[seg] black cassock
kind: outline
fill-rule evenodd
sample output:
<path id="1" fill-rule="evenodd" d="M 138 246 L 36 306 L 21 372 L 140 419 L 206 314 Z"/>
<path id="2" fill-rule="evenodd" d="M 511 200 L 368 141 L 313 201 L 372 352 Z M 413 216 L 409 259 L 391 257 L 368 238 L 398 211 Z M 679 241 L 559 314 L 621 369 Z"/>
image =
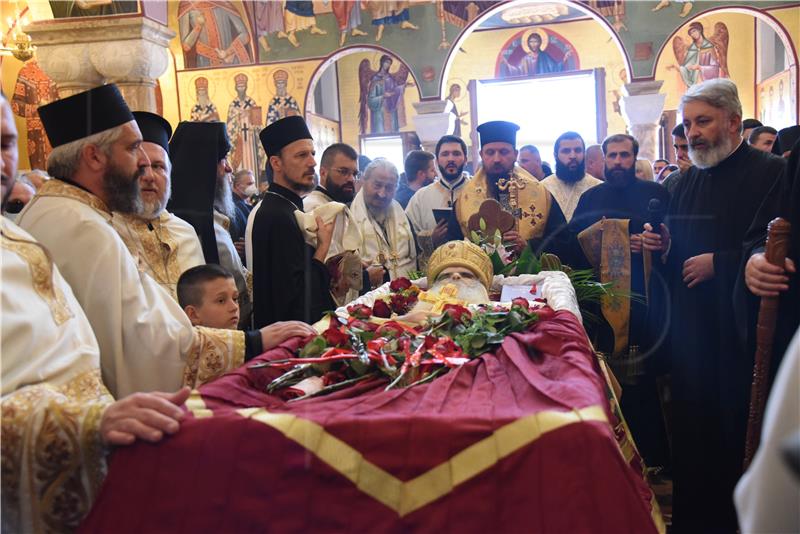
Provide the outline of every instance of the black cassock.
<path id="1" fill-rule="evenodd" d="M 732 496 L 734 487 L 741 474 L 753 359 L 740 341 L 734 317 L 733 293 L 739 271 L 745 235 L 762 201 L 784 167 L 784 160 L 742 144 L 716 167 L 702 170 L 692 166 L 680 180 L 671 199 L 666 222 L 671 232 L 672 244 L 664 270 L 671 296 L 671 314 L 670 346 L 673 405 L 673 531 L 732 532 L 737 528 Z M 714 277 L 690 289 L 682 282 L 682 271 L 685 260 L 706 253 L 713 253 Z"/>
<path id="2" fill-rule="evenodd" d="M 788 257 L 794 260 L 796 268 L 800 266 L 800 141 L 793 149 L 784 172 L 772 188 L 759 209 L 747 235 L 741 273 L 738 281 L 736 308 L 740 329 L 748 344 L 748 350 L 754 353 L 756 344 L 756 325 L 760 299 L 749 292 L 744 282 L 744 270 L 747 261 L 752 254 L 765 251 L 768 223 L 777 217 L 782 217 L 792 223 L 792 229 Z M 789 274 L 789 289 L 780 296 L 771 363 L 770 376 L 774 378 L 783 356 L 800 323 L 800 276 Z"/>
<path id="3" fill-rule="evenodd" d="M 643 358 L 642 374 L 634 384 L 622 384 L 621 406 L 639 449 L 649 467 L 668 465 L 668 449 L 665 428 L 656 383 L 656 375 L 663 373 L 666 301 L 667 294 L 662 274 L 656 270 L 651 270 L 649 299 L 645 301 L 644 271 L 641 254 L 631 254 L 631 292 L 641 296 L 641 301 L 631 300 L 629 331 L 629 345 L 639 346 L 639 353 Z M 669 203 L 669 193 L 661 184 L 634 179 L 628 185 L 617 187 L 605 182 L 585 191 L 581 196 L 569 226 L 574 236 L 604 218 L 610 219 L 629 219 L 629 233 L 634 234 L 642 233 L 644 222 L 652 222 L 648 207 L 652 199 L 658 199 L 662 219 Z M 614 347 L 614 332 L 604 320 L 593 337 L 599 350 L 610 355 Z M 576 268 L 588 268 L 592 267 L 582 254 Z M 598 306 L 595 313 L 602 317 Z"/>
<path id="4" fill-rule="evenodd" d="M 324 312 L 335 308 L 329 289 L 330 276 L 325 265 L 314 258 L 315 249 L 305 242 L 302 231 L 294 215 L 295 210 L 302 210 L 302 199 L 292 191 L 273 183 L 264 197 L 254 219 L 252 233 L 254 318 L 256 328 L 260 328 L 278 321 L 297 320 L 313 323 L 320 319 Z"/>

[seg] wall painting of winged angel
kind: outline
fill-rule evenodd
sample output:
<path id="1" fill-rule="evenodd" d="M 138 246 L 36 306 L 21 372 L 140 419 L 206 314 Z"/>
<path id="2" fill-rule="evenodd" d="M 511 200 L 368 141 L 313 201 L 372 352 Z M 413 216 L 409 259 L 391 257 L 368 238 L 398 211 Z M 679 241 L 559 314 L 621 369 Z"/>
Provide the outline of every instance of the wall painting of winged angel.
<path id="1" fill-rule="evenodd" d="M 410 87 L 414 85 L 409 79 L 410 72 L 407 66 L 401 61 L 397 61 L 398 66 L 394 73 L 390 71 L 395 60 L 390 56 L 385 54 L 380 57 L 378 70 L 373 70 L 369 59 L 363 59 L 359 65 L 360 102 L 359 119 L 360 133 L 384 133 L 397 132 L 406 125 L 404 92 L 406 87 Z"/>
<path id="2" fill-rule="evenodd" d="M 693 85 L 712 78 L 728 78 L 729 74 L 727 57 L 729 44 L 729 33 L 726 24 L 722 22 L 714 23 L 714 32 L 712 36 L 706 37 L 702 22 L 695 21 L 688 25 L 688 35 L 691 41 L 687 44 L 680 35 L 676 35 L 672 41 L 673 51 L 678 64 L 666 67 L 671 70 L 677 70 L 686 89 Z"/>

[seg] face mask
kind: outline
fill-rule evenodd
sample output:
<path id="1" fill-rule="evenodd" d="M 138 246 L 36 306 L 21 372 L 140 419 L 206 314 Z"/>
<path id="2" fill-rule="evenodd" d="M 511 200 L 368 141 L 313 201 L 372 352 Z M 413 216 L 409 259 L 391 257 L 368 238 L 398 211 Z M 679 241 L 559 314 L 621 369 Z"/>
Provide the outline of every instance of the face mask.
<path id="1" fill-rule="evenodd" d="M 256 186 L 255 185 L 251 185 L 246 188 L 244 192 L 246 196 L 250 197 L 258 194 L 258 190 Z"/>
<path id="2" fill-rule="evenodd" d="M 3 212 L 3 216 L 7 218 L 9 220 L 13 222 L 15 222 L 18 215 L 18 213 L 13 213 Z"/>

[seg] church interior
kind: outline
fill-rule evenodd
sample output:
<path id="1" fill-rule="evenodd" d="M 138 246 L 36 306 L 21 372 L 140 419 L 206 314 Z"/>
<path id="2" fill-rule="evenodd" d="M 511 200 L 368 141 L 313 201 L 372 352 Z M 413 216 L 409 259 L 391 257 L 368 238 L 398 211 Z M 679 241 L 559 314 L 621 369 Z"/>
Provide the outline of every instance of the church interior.
<path id="1" fill-rule="evenodd" d="M 672 426 L 686 408 L 672 410 L 670 382 L 661 375 L 651 383 L 657 424 L 645 425 L 632 401 L 638 390 L 583 332 L 588 315 L 609 313 L 606 294 L 587 308 L 557 259 L 535 257 L 536 271 L 501 272 L 464 244 L 425 248 L 415 221 L 403 221 L 417 268 L 396 273 L 397 248 L 378 252 L 386 277 L 375 284 L 367 264 L 347 256 L 348 232 L 333 233 L 337 280 L 350 274 L 369 285 L 349 286 L 333 297 L 341 325 L 315 317 L 292 334 L 318 336 L 305 346 L 295 336 L 279 346 L 256 344 L 269 358 L 250 356 L 250 337 L 265 325 L 247 323 L 237 309 L 234 325 L 246 334 L 211 347 L 219 363 L 229 349 L 241 367 L 227 363 L 221 379 L 200 356 L 186 394 L 182 428 L 162 445 L 115 447 L 102 490 L 53 493 L 59 502 L 34 483 L 20 482 L 6 455 L 19 451 L 24 437 L 7 432 L 6 420 L 22 424 L 12 390 L 3 389 L 3 494 L 30 490 L 59 513 L 3 495 L 3 517 L 32 516 L 7 531 L 72 531 L 83 521 L 80 532 L 139 531 L 328 531 L 675 532 L 765 532 L 769 525 L 800 525 L 800 478 L 788 477 L 788 493 L 754 497 L 737 487 L 737 506 L 747 497 L 762 510 L 789 510 L 789 523 L 745 523 L 741 509 L 736 523 L 732 493 L 708 498 L 708 515 L 695 523 L 672 524 L 673 505 Z M 288 140 L 312 139 L 318 174 L 321 156 L 331 144 L 348 144 L 359 156 L 354 178 L 382 160 L 391 163 L 402 188 L 410 152 L 439 153 L 444 135 L 463 139 L 466 175 L 484 176 L 483 144 L 508 138 L 492 137 L 478 126 L 506 120 L 516 124 L 516 148 L 534 145 L 542 163 L 556 171 L 563 131 L 575 131 L 585 149 L 626 133 L 653 186 L 681 167 L 674 132 L 685 123 L 683 97 L 710 79 L 734 82 L 743 118 L 782 132 L 800 124 L 800 2 L 789 0 L 312 0 L 3 0 L 0 10 L 2 92 L 13 110 L 19 175 L 46 170 L 53 145 L 41 107 L 114 83 L 132 113 L 149 112 L 168 121 L 167 138 L 186 123 L 215 123 L 228 144 L 228 177 L 251 171 L 250 198 L 268 199 L 274 187 L 269 128 L 291 117 L 303 118 L 308 136 L 281 129 Z M 368 365 L 371 354 L 382 354 L 381 370 L 391 367 L 389 349 L 369 344 L 388 328 L 395 351 L 403 335 L 421 336 L 434 364 L 405 390 L 389 388 L 409 380 L 404 371 L 376 388 L 364 372 L 336 375 L 319 355 L 358 353 Z M 463 302 L 443 293 L 431 297 L 436 261 L 479 278 L 489 269 L 485 301 L 515 302 L 513 324 L 475 321 L 468 329 L 446 307 Z M 258 276 L 256 223 L 245 215 L 239 235 L 224 237 L 237 250 L 235 284 L 258 315 L 252 275 Z M 458 240 L 520 229 L 480 210 L 480 223 L 456 221 Z M 446 319 L 429 331 L 402 322 L 415 309 L 395 302 L 425 300 Z M 469 367 L 467 348 L 434 345 L 441 332 L 495 352 L 484 368 Z M 287 354 L 299 357 L 329 395 L 310 393 L 291 380 Z M 350 205 L 357 230 L 390 241 L 392 232 L 375 226 L 368 203 L 363 215 Z M 631 294 L 622 328 L 606 316 L 611 347 L 639 311 Z M 204 154 L 185 152 L 181 161 L 166 140 L 162 145 L 173 161 L 173 201 L 179 168 Z M 306 246 L 317 246 L 323 224 L 306 217 Z M 593 266 L 605 284 L 612 252 L 599 252 Z M 783 196 L 794 199 L 787 218 L 797 223 L 797 177 Z M 385 300 L 389 322 L 363 325 Z M 768 403 L 765 425 L 781 415 L 798 420 L 797 405 L 787 415 Z M 734 277 L 743 292 L 746 260 L 737 256 Z M 702 487 L 683 486 L 683 501 L 703 497 Z M 742 473 L 712 473 L 732 488 Z M 642 300 L 653 294 L 648 258 Z M 449 263 L 441 249 L 454 246 L 461 260 Z M 637 272 L 626 252 L 628 291 Z M 62 434 L 75 443 L 86 439 L 85 430 Z M 688 306 L 723 297 L 709 291 Z M 35 421 L 39 432 L 54 423 L 45 415 Z M 664 450 L 638 432 L 659 434 Z M 536 331 L 535 321 L 552 323 L 553 331 Z M 729 450 L 721 441 L 696 450 Z M 81 477 L 81 483 L 102 478 L 101 470 Z M 400 284 L 427 275 L 426 286 Z M 531 216 L 512 202 L 514 218 Z M 4 290 L 2 315 L 13 313 Z M 512 282 L 493 282 L 492 269 Z M 794 149 L 784 183 L 798 160 Z M 141 273 L 146 251 L 134 256 Z M 217 378 L 200 387 L 204 371 Z M 96 331 L 103 361 L 104 336 Z M 446 217 L 458 217 L 451 201 Z M 779 156 L 790 157 L 785 140 Z"/>

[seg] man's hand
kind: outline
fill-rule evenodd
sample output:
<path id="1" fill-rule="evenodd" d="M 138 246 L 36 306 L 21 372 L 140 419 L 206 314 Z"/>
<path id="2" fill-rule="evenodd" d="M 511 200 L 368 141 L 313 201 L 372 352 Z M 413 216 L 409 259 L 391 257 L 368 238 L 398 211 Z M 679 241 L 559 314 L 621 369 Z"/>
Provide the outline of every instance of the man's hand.
<path id="1" fill-rule="evenodd" d="M 332 239 L 335 219 L 328 223 L 324 223 L 320 216 L 316 216 L 317 231 L 316 233 L 318 242 L 316 251 L 313 257 L 317 260 L 324 263 L 328 253 Z"/>
<path id="2" fill-rule="evenodd" d="M 372 289 L 376 288 L 383 284 L 383 282 L 385 271 L 384 267 L 381 265 L 371 265 L 366 268 Z"/>
<path id="3" fill-rule="evenodd" d="M 714 276 L 713 253 L 705 253 L 700 255 L 692 257 L 686 260 L 683 265 L 683 269 L 682 273 L 684 282 L 688 288 L 692 288 L 702 282 L 712 279 Z"/>
<path id="4" fill-rule="evenodd" d="M 745 273 L 745 281 L 747 286 L 754 295 L 762 297 L 768 296 L 773 297 L 778 296 L 780 292 L 788 290 L 788 286 L 789 278 L 786 273 L 796 274 L 796 267 L 794 263 L 790 258 L 786 258 L 784 268 L 770 263 L 767 260 L 764 253 L 758 253 L 751 256 L 746 264 Z"/>
<path id="5" fill-rule="evenodd" d="M 448 224 L 447 220 L 443 219 L 438 222 L 431 235 L 432 243 L 435 248 L 445 243 L 447 237 L 448 231 Z"/>
<path id="6" fill-rule="evenodd" d="M 646 250 L 653 252 L 664 253 L 669 249 L 669 245 L 671 238 L 668 228 L 665 224 L 661 223 L 660 228 L 660 233 L 653 232 L 653 227 L 648 223 L 644 223 L 644 232 L 641 234 L 642 238 L 642 247 Z"/>
<path id="7" fill-rule="evenodd" d="M 310 335 L 316 335 L 316 332 L 311 325 L 300 321 L 283 321 L 274 323 L 260 329 L 263 349 L 265 351 L 269 350 L 279 345 L 291 337 L 304 337 Z"/>
<path id="8" fill-rule="evenodd" d="M 681 173 L 685 172 L 693 165 L 691 161 L 688 157 L 679 157 L 677 161 L 677 164 Z"/>
<path id="9" fill-rule="evenodd" d="M 502 237 L 503 243 L 507 245 L 507 248 L 511 248 L 517 255 L 522 251 L 526 244 L 524 239 L 520 236 L 518 232 L 514 230 L 511 230 L 504 233 Z"/>
<path id="10" fill-rule="evenodd" d="M 184 418 L 184 413 L 179 407 L 189 398 L 190 390 L 187 386 L 172 394 L 159 392 L 143 393 L 135 393 L 115 402 L 108 407 L 103 414 L 100 425 L 100 431 L 103 442 L 108 445 L 127 445 L 133 443 L 137 438 L 150 442 L 157 442 L 163 438 L 164 434 L 174 434 L 179 430 L 180 422 Z"/>
<path id="11" fill-rule="evenodd" d="M 631 234 L 630 237 L 630 248 L 632 254 L 640 254 L 642 250 L 642 234 Z"/>

